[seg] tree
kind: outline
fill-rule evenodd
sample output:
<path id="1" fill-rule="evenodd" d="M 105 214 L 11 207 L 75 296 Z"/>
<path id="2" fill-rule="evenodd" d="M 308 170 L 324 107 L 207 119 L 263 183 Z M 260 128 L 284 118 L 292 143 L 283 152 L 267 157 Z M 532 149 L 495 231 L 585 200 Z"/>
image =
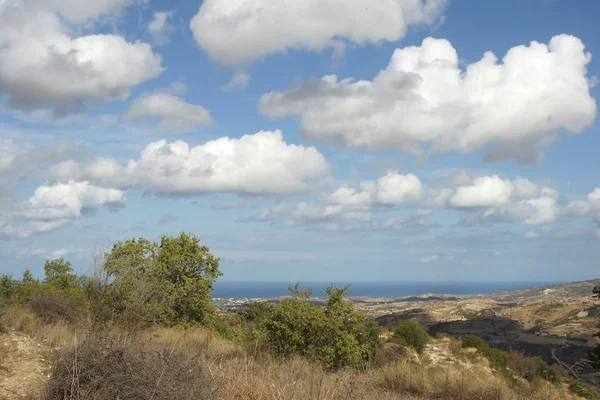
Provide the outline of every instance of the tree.
<path id="1" fill-rule="evenodd" d="M 19 282 L 13 279 L 11 275 L 2 275 L 0 278 L 0 307 L 4 306 L 8 306 L 12 305 L 18 292 L 19 286 Z"/>
<path id="2" fill-rule="evenodd" d="M 45 274 L 45 278 L 43 283 L 48 285 L 61 291 L 69 291 L 69 290 L 79 286 L 78 276 L 74 274 L 70 262 L 66 261 L 62 258 L 54 260 L 46 260 L 44 266 Z"/>
<path id="3" fill-rule="evenodd" d="M 214 283 L 222 274 L 219 270 L 219 259 L 213 256 L 208 247 L 200 245 L 200 240 L 193 234 L 182 233 L 175 237 L 163 235 L 159 244 L 142 238 L 115 243 L 111 252 L 106 254 L 104 269 L 112 281 L 109 287 L 111 308 L 118 313 L 126 313 L 144 315 L 148 323 L 164 322 L 169 323 L 203 323 L 212 314 L 211 293 Z"/>
<path id="4" fill-rule="evenodd" d="M 23 274 L 23 277 L 17 295 L 17 303 L 24 305 L 29 303 L 33 297 L 35 293 L 39 290 L 40 284 L 39 280 L 34 279 L 33 275 L 29 269 L 26 269 Z"/>
<path id="5" fill-rule="evenodd" d="M 423 352 L 428 342 L 429 338 L 428 334 L 417 321 L 408 320 L 400 321 L 394 332 L 392 341 L 411 347 L 420 354 Z"/>

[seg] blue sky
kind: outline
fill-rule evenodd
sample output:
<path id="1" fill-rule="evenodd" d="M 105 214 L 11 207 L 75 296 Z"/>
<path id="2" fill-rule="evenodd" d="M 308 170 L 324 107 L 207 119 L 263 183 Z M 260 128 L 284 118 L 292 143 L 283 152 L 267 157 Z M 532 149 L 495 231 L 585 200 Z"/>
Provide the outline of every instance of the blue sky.
<path id="1" fill-rule="evenodd" d="M 599 131 L 596 124 L 600 44 L 596 25 L 600 2 L 545 0 L 492 2 L 428 0 L 392 0 L 377 6 L 366 0 L 321 0 L 265 2 L 258 0 L 179 1 L 103 0 L 88 4 L 72 0 L 0 0 L 0 272 L 19 276 L 26 267 L 40 275 L 44 259 L 62 257 L 71 261 L 78 271 L 87 272 L 97 254 L 116 241 L 141 236 L 156 240 L 164 233 L 194 232 L 221 260 L 222 280 L 325 281 L 572 281 L 597 278 L 600 237 Z"/>

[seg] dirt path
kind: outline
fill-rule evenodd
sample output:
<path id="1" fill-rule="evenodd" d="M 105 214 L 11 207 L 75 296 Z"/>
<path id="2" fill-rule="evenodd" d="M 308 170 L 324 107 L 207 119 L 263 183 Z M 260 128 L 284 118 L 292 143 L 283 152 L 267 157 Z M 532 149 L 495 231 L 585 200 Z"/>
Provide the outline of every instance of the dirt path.
<path id="1" fill-rule="evenodd" d="M 574 371 L 572 367 L 560 360 L 556 355 L 556 351 L 565 349 L 570 347 L 570 345 L 566 343 L 566 340 L 563 341 L 564 346 L 554 349 L 551 350 L 552 356 L 558 363 L 564 367 L 577 379 L 581 380 L 580 376 Z"/>
<path id="2" fill-rule="evenodd" d="M 48 349 L 27 336 L 13 331 L 0 335 L 0 400 L 25 399 L 35 399 L 40 397 L 43 386 L 48 377 L 50 365 L 48 358 Z"/>

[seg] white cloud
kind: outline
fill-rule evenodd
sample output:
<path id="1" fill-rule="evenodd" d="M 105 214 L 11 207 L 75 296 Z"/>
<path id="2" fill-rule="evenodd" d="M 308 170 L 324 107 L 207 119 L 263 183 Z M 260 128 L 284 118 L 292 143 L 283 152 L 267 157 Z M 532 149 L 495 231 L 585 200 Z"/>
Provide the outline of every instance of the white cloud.
<path id="1" fill-rule="evenodd" d="M 596 221 L 599 227 L 600 225 L 600 188 L 595 188 L 593 192 L 589 193 L 586 200 L 580 200 L 571 202 L 566 208 L 565 215 L 569 217 L 590 217 Z"/>
<path id="2" fill-rule="evenodd" d="M 14 226 L 5 221 L 0 221 L 0 239 L 27 238 L 35 234 L 45 233 L 68 225 L 70 221 L 66 219 L 60 219 L 62 220 L 44 221 L 32 221 L 20 226 Z"/>
<path id="3" fill-rule="evenodd" d="M 431 256 L 424 257 L 419 260 L 420 263 L 429 263 L 434 262 L 440 259 L 438 255 L 433 255 Z"/>
<path id="4" fill-rule="evenodd" d="M 198 14 L 190 21 L 190 27 L 197 43 L 210 57 L 226 65 L 235 66 L 251 63 L 263 56 L 292 49 L 299 49 L 317 51 L 327 48 L 332 48 L 337 52 L 341 51 L 347 42 L 362 45 L 384 41 L 395 41 L 404 37 L 408 26 L 420 24 L 433 24 L 445 9 L 446 0 L 391 0 L 375 4 L 369 0 L 307 0 L 303 1 L 289 0 L 268 1 L 260 0 L 205 0 L 200 8 Z"/>
<path id="5" fill-rule="evenodd" d="M 187 102 L 169 91 L 158 91 L 144 94 L 132 102 L 130 109 L 124 115 L 124 119 L 137 120 L 152 120 L 157 119 L 159 128 L 166 130 L 186 131 L 201 126 L 210 125 L 214 122 L 209 111 L 200 105 L 187 103 Z"/>
<path id="6" fill-rule="evenodd" d="M 371 81 L 355 81 L 331 75 L 293 86 L 282 92 L 266 93 L 261 100 L 262 112 L 272 118 L 300 115 L 304 138 L 352 148 L 392 149 L 415 154 L 456 150 L 470 152 L 492 146 L 485 160 L 494 161 L 513 158 L 523 163 L 539 161 L 542 148 L 556 140 L 561 129 L 575 134 L 592 125 L 596 115 L 596 102 L 590 94 L 586 67 L 592 58 L 579 38 L 566 35 L 552 37 L 549 45 L 533 42 L 528 46 L 518 46 L 509 50 L 500 63 L 491 52 L 487 52 L 480 61 L 467 65 L 463 72 L 459 67 L 459 56 L 448 40 L 428 38 L 421 45 L 396 49 L 388 66 Z"/>
<path id="7" fill-rule="evenodd" d="M 418 200 L 422 195 L 422 184 L 418 177 L 412 174 L 402 175 L 394 171 L 389 171 L 386 175 L 380 178 L 376 181 L 369 181 L 361 183 L 361 191 L 347 187 L 341 187 L 329 196 L 329 200 L 330 204 L 347 205 L 374 206 L 379 205 L 383 206 L 396 205 L 407 202 Z"/>
<path id="8" fill-rule="evenodd" d="M 121 206 L 126 202 L 126 198 L 124 194 L 121 190 L 96 187 L 86 182 L 77 182 L 71 181 L 67 183 L 58 183 L 51 185 L 46 185 L 38 187 L 34 193 L 24 205 L 22 216 L 27 219 L 38 220 L 60 220 L 80 217 L 82 213 L 94 211 L 96 209 L 105 206 L 110 206 L 117 207 Z"/>
<path id="9" fill-rule="evenodd" d="M 152 20 L 148 24 L 147 28 L 149 32 L 152 37 L 152 40 L 155 45 L 163 45 L 169 42 L 169 37 L 172 32 L 171 22 L 173 15 L 173 11 L 165 11 L 161 12 L 154 12 Z"/>
<path id="10" fill-rule="evenodd" d="M 226 91 L 231 91 L 235 89 L 245 89 L 249 82 L 251 76 L 247 73 L 242 71 L 234 74 L 230 81 L 225 85 L 221 87 L 221 90 Z"/>
<path id="11" fill-rule="evenodd" d="M 100 103 L 112 100 L 125 100 L 131 88 L 162 73 L 161 57 L 153 52 L 150 45 L 138 41 L 129 43 L 121 36 L 110 34 L 93 34 L 73 36 L 74 29 L 62 20 L 57 12 L 77 22 L 115 10 L 128 2 L 107 0 L 96 2 L 86 2 L 55 0 L 49 2 L 20 0 L 0 3 L 0 95 L 5 96 L 7 108 L 29 111 L 42 107 L 50 107 L 57 115 L 77 111 L 86 103 Z"/>
<path id="12" fill-rule="evenodd" d="M 498 175 L 488 176 L 475 179 L 472 185 L 464 186 L 459 187 L 449 201 L 452 206 L 458 208 L 487 207 L 493 207 L 508 204 L 513 193 L 514 187 L 512 183 L 508 179 L 502 180 Z"/>
<path id="13" fill-rule="evenodd" d="M 557 202 L 558 194 L 554 189 L 538 185 L 524 178 L 518 178 L 513 181 L 503 179 L 496 175 L 475 178 L 468 185 L 443 188 L 424 185 L 418 177 L 412 174 L 402 175 L 389 170 L 387 174 L 375 181 L 362 181 L 357 188 L 347 185 L 342 185 L 316 202 L 281 203 L 247 219 L 251 221 L 283 221 L 284 225 L 295 226 L 307 223 L 335 223 L 353 221 L 370 222 L 362 227 L 373 229 L 399 229 L 420 231 L 439 226 L 430 220 L 434 208 L 454 210 L 464 213 L 460 224 L 467 225 L 488 225 L 496 223 L 522 223 L 528 225 L 541 225 L 554 222 L 560 214 Z M 382 222 L 372 220 L 373 213 L 385 211 L 398 206 L 417 207 L 408 218 L 392 217 Z"/>
<path id="14" fill-rule="evenodd" d="M 162 195 L 188 195 L 221 192 L 255 195 L 280 195 L 305 192 L 315 189 L 315 180 L 330 175 L 330 167 L 324 156 L 313 147 L 289 144 L 285 142 L 281 131 L 262 131 L 252 135 L 246 135 L 239 139 L 224 137 L 190 148 L 189 144 L 183 141 L 176 141 L 169 143 L 164 139 L 147 145 L 137 160 L 130 160 L 125 167 L 115 160 L 99 158 L 88 162 L 65 161 L 50 168 L 49 175 L 58 181 L 67 181 L 71 179 L 78 181 L 87 180 L 100 186 L 121 188 L 136 187 L 151 193 Z"/>
<path id="15" fill-rule="evenodd" d="M 467 210 L 473 212 L 463 219 L 463 223 L 470 224 L 488 224 L 496 222 L 522 222 L 529 225 L 537 225 L 550 223 L 556 220 L 559 214 L 559 209 L 557 203 L 558 193 L 554 189 L 536 184 L 524 178 L 519 178 L 513 181 L 495 175 L 481 177 L 474 179 L 471 185 L 458 187 L 448 200 L 447 205 L 452 208 Z"/>

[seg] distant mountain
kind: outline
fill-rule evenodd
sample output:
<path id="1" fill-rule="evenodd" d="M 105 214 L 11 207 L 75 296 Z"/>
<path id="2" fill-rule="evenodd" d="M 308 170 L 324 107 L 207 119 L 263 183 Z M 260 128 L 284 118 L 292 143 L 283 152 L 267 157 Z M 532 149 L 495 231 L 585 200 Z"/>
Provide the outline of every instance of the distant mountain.
<path id="1" fill-rule="evenodd" d="M 600 279 L 591 280 L 540 287 L 535 287 L 509 292 L 500 292 L 491 294 L 488 297 L 500 302 L 516 302 L 520 303 L 544 301 L 550 300 L 559 301 L 587 300 L 591 299 L 592 293 L 594 286 L 600 286 Z"/>

